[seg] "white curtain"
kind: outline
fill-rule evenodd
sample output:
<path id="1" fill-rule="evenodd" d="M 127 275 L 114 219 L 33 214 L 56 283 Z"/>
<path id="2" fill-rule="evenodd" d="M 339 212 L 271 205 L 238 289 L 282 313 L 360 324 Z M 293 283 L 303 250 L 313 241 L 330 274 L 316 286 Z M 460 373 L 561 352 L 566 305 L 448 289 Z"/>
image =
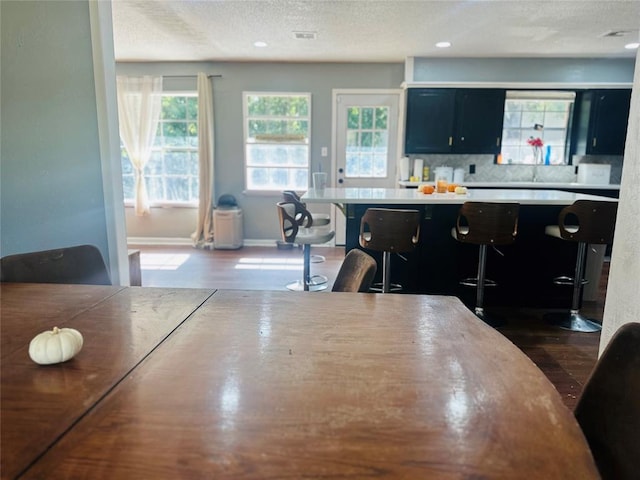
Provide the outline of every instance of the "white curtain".
<path id="1" fill-rule="evenodd" d="M 117 92 L 120 136 L 136 173 L 135 202 L 135 214 L 141 216 L 149 213 L 149 203 L 144 176 L 144 169 L 150 157 L 160 117 L 161 109 L 162 77 L 145 76 L 141 77 L 133 77 L 117 76 Z"/>
<path id="2" fill-rule="evenodd" d="M 197 228 L 192 237 L 195 246 L 201 248 L 208 248 L 212 246 L 214 234 L 213 229 L 213 218 L 214 190 L 213 186 L 214 174 L 214 123 L 213 100 L 213 89 L 211 81 L 205 73 L 199 73 L 197 77 L 198 101 L 198 134 L 199 156 L 199 204 Z"/>

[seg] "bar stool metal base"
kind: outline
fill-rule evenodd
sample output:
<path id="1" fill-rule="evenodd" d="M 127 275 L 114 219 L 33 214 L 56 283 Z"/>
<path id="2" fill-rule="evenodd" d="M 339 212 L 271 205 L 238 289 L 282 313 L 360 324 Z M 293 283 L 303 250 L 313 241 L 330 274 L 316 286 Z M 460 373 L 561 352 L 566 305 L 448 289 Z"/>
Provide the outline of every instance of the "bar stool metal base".
<path id="1" fill-rule="evenodd" d="M 473 287 L 478 287 L 479 282 L 477 277 L 474 278 L 472 277 L 468 278 L 466 278 L 460 281 L 459 283 L 464 286 Z M 497 283 L 495 281 L 488 279 L 484 279 L 484 287 L 496 287 Z"/>
<path id="2" fill-rule="evenodd" d="M 320 275 L 314 275 L 310 278 L 307 291 L 312 291 L 312 292 L 325 290 L 328 286 L 328 281 L 326 276 Z M 297 280 L 286 285 L 286 289 L 293 291 L 305 291 L 304 285 L 301 280 Z"/>
<path id="3" fill-rule="evenodd" d="M 315 255 L 311 255 L 310 260 L 311 263 L 321 263 L 325 262 L 326 258 L 322 255 L 317 255 L 313 254 Z"/>
<path id="4" fill-rule="evenodd" d="M 374 284 L 370 287 L 369 291 L 375 293 L 385 293 L 384 290 L 384 284 L 379 282 Z M 402 292 L 403 290 L 403 285 L 393 283 L 389 285 L 389 287 L 387 293 L 395 293 Z"/>
<path id="5" fill-rule="evenodd" d="M 482 307 L 476 307 L 474 310 L 475 315 L 481 320 L 490 326 L 495 328 L 503 326 L 507 323 L 503 318 L 487 314 Z"/>
<path id="6" fill-rule="evenodd" d="M 578 332 L 594 332 L 601 331 L 602 327 L 600 324 L 583 316 L 577 311 L 572 311 L 568 312 L 557 312 L 545 314 L 543 318 L 549 323 L 560 328 Z"/>

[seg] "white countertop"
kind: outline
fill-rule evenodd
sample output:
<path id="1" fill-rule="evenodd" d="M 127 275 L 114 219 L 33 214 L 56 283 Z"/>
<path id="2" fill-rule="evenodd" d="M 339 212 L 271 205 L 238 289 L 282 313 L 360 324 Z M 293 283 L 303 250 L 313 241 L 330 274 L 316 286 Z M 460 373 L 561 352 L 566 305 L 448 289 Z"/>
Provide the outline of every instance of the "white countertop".
<path id="1" fill-rule="evenodd" d="M 620 184 L 588 184 L 573 182 L 544 182 L 522 181 L 500 182 L 469 182 L 463 182 L 462 185 L 472 188 L 506 188 L 504 189 L 515 188 L 544 189 L 574 189 L 605 190 L 620 190 Z M 399 181 L 401 187 L 417 187 L 423 184 L 434 184 L 434 182 L 421 182 Z"/>
<path id="2" fill-rule="evenodd" d="M 575 193 L 557 190 L 523 189 L 480 189 L 468 188 L 467 193 L 463 195 L 452 193 L 442 193 L 424 194 L 415 189 L 400 188 L 396 189 L 370 188 L 328 188 L 321 194 L 316 193 L 312 187 L 302 196 L 302 200 L 307 203 L 363 204 L 461 204 L 467 201 L 500 202 L 517 202 L 521 204 L 536 205 L 568 205 L 580 199 L 607 201 L 617 202 L 618 199 L 594 195 Z"/>

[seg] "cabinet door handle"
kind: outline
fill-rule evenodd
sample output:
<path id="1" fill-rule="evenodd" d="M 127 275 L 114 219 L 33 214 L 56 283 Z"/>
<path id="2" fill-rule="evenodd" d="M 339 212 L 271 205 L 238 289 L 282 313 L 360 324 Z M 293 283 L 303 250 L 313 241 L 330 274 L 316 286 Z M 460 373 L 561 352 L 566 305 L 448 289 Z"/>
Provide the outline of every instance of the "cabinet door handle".
<path id="1" fill-rule="evenodd" d="M 596 147 L 597 139 L 596 137 L 593 137 L 592 142 L 592 147 Z"/>
<path id="2" fill-rule="evenodd" d="M 500 143 L 501 137 L 497 137 L 496 140 L 496 146 L 500 146 Z"/>
<path id="3" fill-rule="evenodd" d="M 453 137 L 450 136 L 449 139 L 449 143 L 448 141 L 449 146 L 452 146 L 453 142 Z"/>

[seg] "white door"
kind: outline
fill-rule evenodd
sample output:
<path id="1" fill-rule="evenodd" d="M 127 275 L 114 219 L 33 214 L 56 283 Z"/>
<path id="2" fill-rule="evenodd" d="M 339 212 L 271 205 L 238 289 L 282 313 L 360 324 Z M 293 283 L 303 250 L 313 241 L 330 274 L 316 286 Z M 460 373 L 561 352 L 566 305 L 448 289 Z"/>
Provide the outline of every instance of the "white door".
<path id="1" fill-rule="evenodd" d="M 360 91 L 351 91 L 339 90 L 334 92 L 334 150 L 333 185 L 339 188 L 357 187 L 374 188 L 396 188 L 396 171 L 397 159 L 401 156 L 399 134 L 402 90 Z M 343 213 L 336 209 L 334 214 L 336 230 L 336 245 L 345 244 L 345 219 Z"/>

